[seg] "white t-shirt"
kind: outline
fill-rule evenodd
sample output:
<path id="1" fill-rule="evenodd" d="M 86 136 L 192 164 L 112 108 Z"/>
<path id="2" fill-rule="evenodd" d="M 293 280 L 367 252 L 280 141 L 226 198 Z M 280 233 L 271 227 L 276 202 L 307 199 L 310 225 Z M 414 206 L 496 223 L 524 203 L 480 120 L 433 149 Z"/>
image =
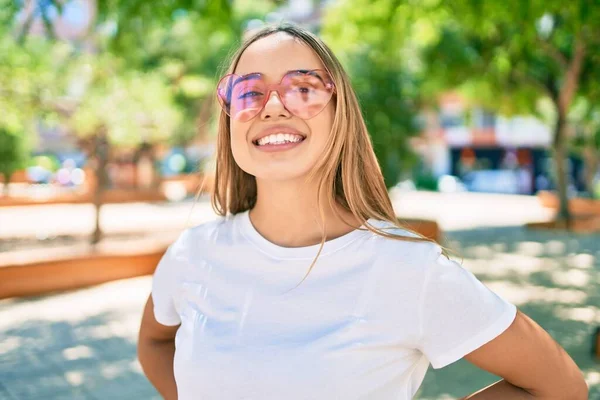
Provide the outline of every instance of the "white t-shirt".
<path id="1" fill-rule="evenodd" d="M 154 275 L 152 291 L 155 317 L 162 325 L 180 325 L 175 340 L 174 371 L 180 400 L 278 399 L 339 399 L 398 400 L 411 399 L 421 384 L 430 363 L 437 369 L 448 365 L 493 339 L 505 330 L 515 318 L 517 308 L 489 290 L 468 271 L 443 256 L 439 245 L 388 239 L 363 230 L 355 230 L 341 237 L 326 242 L 317 262 L 305 281 L 293 290 L 305 275 L 320 245 L 297 248 L 285 248 L 268 241 L 255 230 L 246 211 L 186 230 L 170 247 L 160 262 Z M 370 220 L 376 227 L 388 226 L 385 222 Z M 395 230 L 397 234 L 412 235 L 406 231 Z"/>

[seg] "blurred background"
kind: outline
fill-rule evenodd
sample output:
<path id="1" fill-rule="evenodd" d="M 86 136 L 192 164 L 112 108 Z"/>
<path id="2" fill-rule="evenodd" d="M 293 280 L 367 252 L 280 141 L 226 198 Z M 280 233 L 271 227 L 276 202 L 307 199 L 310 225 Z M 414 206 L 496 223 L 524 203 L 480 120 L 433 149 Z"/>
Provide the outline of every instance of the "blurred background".
<path id="1" fill-rule="evenodd" d="M 491 2 L 424 0 L 165 0 L 149 2 L 140 0 L 0 0 L 0 399 L 139 399 L 160 398 L 142 374 L 135 349 L 142 308 L 150 290 L 151 275 L 164 250 L 184 228 L 215 218 L 209 203 L 213 183 L 217 104 L 213 91 L 232 49 L 248 34 L 266 24 L 288 21 L 304 26 L 321 36 L 341 59 L 355 87 L 398 217 L 417 230 L 449 246 L 468 269 L 493 290 L 514 303 L 546 329 L 575 359 L 590 386 L 590 399 L 600 399 L 600 363 L 597 331 L 600 321 L 600 7 L 595 0 L 572 2 L 545 0 Z M 466 395 L 498 379 L 461 361 L 442 370 L 429 372 L 417 399 L 448 399 Z"/>

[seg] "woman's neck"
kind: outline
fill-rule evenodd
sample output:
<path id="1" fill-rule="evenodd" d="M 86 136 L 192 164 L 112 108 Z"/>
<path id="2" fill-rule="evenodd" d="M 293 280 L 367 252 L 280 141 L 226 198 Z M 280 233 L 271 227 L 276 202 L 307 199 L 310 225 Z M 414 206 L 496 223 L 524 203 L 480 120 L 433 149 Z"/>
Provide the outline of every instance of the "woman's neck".
<path id="1" fill-rule="evenodd" d="M 303 247 L 318 244 L 322 241 L 323 229 L 316 196 L 316 188 L 303 184 L 295 184 L 288 182 L 263 182 L 257 181 L 257 200 L 255 206 L 250 212 L 250 219 L 255 228 L 265 239 L 283 247 Z M 348 233 L 362 224 L 350 212 L 344 209 L 339 204 L 335 204 L 339 217 L 323 195 L 321 203 L 324 214 L 326 240 L 330 240 Z M 346 220 L 354 226 L 347 226 Z"/>

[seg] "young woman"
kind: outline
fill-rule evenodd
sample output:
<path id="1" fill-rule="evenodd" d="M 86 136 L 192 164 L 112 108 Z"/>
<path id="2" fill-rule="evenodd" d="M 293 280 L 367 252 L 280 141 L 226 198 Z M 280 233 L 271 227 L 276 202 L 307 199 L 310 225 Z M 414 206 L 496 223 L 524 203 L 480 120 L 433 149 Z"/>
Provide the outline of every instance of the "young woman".
<path id="1" fill-rule="evenodd" d="M 217 89 L 221 110 L 218 136 L 216 182 L 212 202 L 221 219 L 186 230 L 168 250 L 156 269 L 140 329 L 138 355 L 146 376 L 166 399 L 342 399 L 397 400 L 413 398 L 430 364 L 439 369 L 464 357 L 475 365 L 505 379 L 468 398 L 477 399 L 587 399 L 587 387 L 578 368 L 561 347 L 533 321 L 481 284 L 471 273 L 446 257 L 440 246 L 399 227 L 349 78 L 330 49 L 310 32 L 288 25 L 262 29 L 241 46 Z"/>

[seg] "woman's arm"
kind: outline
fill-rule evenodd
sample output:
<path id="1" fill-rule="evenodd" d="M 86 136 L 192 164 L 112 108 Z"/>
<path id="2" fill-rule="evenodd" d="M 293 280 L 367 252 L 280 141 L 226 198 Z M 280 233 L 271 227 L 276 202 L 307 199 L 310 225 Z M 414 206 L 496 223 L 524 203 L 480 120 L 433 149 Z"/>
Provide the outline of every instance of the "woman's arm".
<path id="1" fill-rule="evenodd" d="M 507 330 L 491 341 L 467 355 L 464 358 L 478 367 L 505 379 L 463 399 L 475 400 L 514 399 L 588 400 L 588 388 L 581 372 L 569 355 L 552 339 L 548 333 L 526 315 L 518 311 L 515 320 Z"/>
<path id="2" fill-rule="evenodd" d="M 154 316 L 152 295 L 149 297 L 144 310 L 139 334 L 137 352 L 140 363 L 145 374 L 153 385 L 166 400 L 177 400 L 177 390 L 174 375 L 173 364 L 175 349 L 174 339 L 179 325 L 175 326 L 165 326 L 157 322 Z"/>

